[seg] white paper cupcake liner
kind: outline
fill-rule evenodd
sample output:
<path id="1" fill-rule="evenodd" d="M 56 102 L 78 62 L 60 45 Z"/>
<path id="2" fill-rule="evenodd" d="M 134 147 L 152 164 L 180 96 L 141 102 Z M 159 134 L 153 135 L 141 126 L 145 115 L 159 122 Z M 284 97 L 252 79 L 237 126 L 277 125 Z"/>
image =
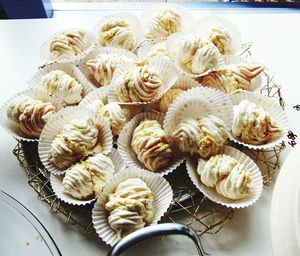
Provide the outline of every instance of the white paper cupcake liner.
<path id="1" fill-rule="evenodd" d="M 56 175 L 50 174 L 50 183 L 53 191 L 59 199 L 67 203 L 74 205 L 86 205 L 91 203 L 96 200 L 97 197 L 87 200 L 83 200 L 77 199 L 69 195 L 64 193 L 63 184 L 62 185 L 63 180 L 63 176 L 61 175 Z M 122 170 L 126 167 L 117 150 L 113 148 L 111 152 L 110 151 L 109 156 L 111 159 L 115 168 L 115 173 Z M 109 179 L 108 177 L 107 182 Z"/>
<path id="2" fill-rule="evenodd" d="M 204 34 L 209 31 L 213 28 L 219 27 L 225 29 L 229 34 L 232 40 L 232 54 L 237 54 L 240 50 L 242 45 L 242 41 L 241 34 L 238 28 L 234 23 L 227 19 L 220 16 L 216 16 L 210 15 L 212 16 L 208 16 L 200 18 L 196 20 L 191 24 L 191 28 L 193 28 L 189 31 L 196 33 Z"/>
<path id="3" fill-rule="evenodd" d="M 168 37 L 167 42 L 167 49 L 171 58 L 172 58 L 177 70 L 182 74 L 183 74 L 191 78 L 196 79 L 200 77 L 202 77 L 214 71 L 220 70 L 225 68 L 224 67 L 225 65 L 223 56 L 221 54 L 217 48 L 212 43 L 212 49 L 214 49 L 217 55 L 217 64 L 215 67 L 208 70 L 202 73 L 198 74 L 191 73 L 183 67 L 177 58 L 178 44 L 178 43 L 182 37 L 188 36 L 195 37 L 197 36 L 197 34 L 187 33 L 176 33 Z"/>
<path id="4" fill-rule="evenodd" d="M 78 67 L 93 88 L 101 87 L 101 85 L 95 80 L 94 76 L 90 72 L 88 66 L 85 64 L 90 60 L 95 58 L 100 54 L 113 54 L 122 55 L 127 57 L 133 60 L 133 62 L 131 66 L 128 62 L 125 66 L 125 68 L 129 68 L 135 64 L 133 63 L 137 61 L 137 56 L 133 53 L 125 49 L 110 47 L 102 47 L 98 46 L 94 48 L 91 51 L 81 58 L 80 58 L 78 63 Z"/>
<path id="5" fill-rule="evenodd" d="M 223 120 L 227 127 L 229 131 L 232 126 L 233 118 L 232 108 L 232 104 L 229 96 L 223 93 L 212 88 L 204 87 L 200 86 L 191 89 L 181 94 L 173 101 L 168 110 L 164 122 L 164 130 L 170 136 L 177 126 L 183 119 L 190 118 L 196 119 L 211 114 L 216 116 Z"/>
<path id="6" fill-rule="evenodd" d="M 92 105 L 95 101 L 101 100 L 103 104 L 107 104 L 108 102 L 107 95 L 109 90 L 108 87 L 103 87 L 95 89 L 88 94 L 80 103 L 79 106 L 84 107 L 88 107 Z"/>
<path id="7" fill-rule="evenodd" d="M 288 133 L 289 128 L 288 123 L 288 119 L 287 115 L 283 109 L 282 109 L 277 100 L 256 93 L 246 92 L 242 92 L 231 95 L 231 99 L 234 106 L 239 104 L 243 100 L 249 100 L 250 102 L 254 102 L 257 106 L 262 108 L 266 111 L 270 113 L 270 117 L 273 122 L 280 128 L 282 132 L 280 137 L 278 137 L 271 141 L 265 144 L 261 145 L 253 145 L 245 143 L 234 137 L 230 131 L 229 135 L 229 139 L 239 144 L 255 150 L 260 149 L 268 149 L 276 146 L 280 144 L 284 140 L 284 136 Z"/>
<path id="8" fill-rule="evenodd" d="M 173 193 L 170 185 L 164 178 L 157 174 L 140 170 L 133 167 L 129 167 L 129 168 L 115 174 L 111 180 L 105 185 L 104 189 L 101 194 L 98 198 L 94 206 L 92 213 L 93 224 L 96 231 L 99 236 L 106 243 L 112 246 L 119 241 L 116 231 L 111 228 L 108 222 L 108 218 L 109 214 L 105 209 L 105 205 L 108 200 L 108 195 L 114 193 L 118 185 L 122 182 L 128 179 L 135 178 L 139 178 L 145 182 L 150 189 L 154 194 L 154 200 L 153 204 L 154 208 L 154 219 L 150 225 L 156 225 L 168 209 L 171 203 L 173 197 Z"/>
<path id="9" fill-rule="evenodd" d="M 39 70 L 28 82 L 28 86 L 31 88 L 38 88 L 42 90 L 43 90 L 41 83 L 41 80 L 43 76 L 51 72 L 52 71 L 59 70 L 63 71 L 72 77 L 76 79 L 77 82 L 83 86 L 83 98 L 92 91 L 93 88 L 85 77 L 81 72 L 76 65 L 70 62 L 61 62 L 57 63 L 53 63 L 46 65 L 45 65 L 41 68 Z M 58 99 L 62 101 L 64 99 Z"/>
<path id="10" fill-rule="evenodd" d="M 97 123 L 101 125 L 103 129 L 103 140 L 102 145 L 103 149 L 102 153 L 107 154 L 111 152 L 113 140 L 112 139 L 112 133 L 109 125 L 106 120 L 97 115 L 92 111 L 82 107 L 69 107 L 62 109 L 50 118 L 43 130 L 39 140 L 38 150 L 41 161 L 48 171 L 56 175 L 64 174 L 65 170 L 60 169 L 51 163 L 48 158 L 48 154 L 51 149 L 51 145 L 53 141 L 63 128 L 63 126 L 72 120 L 78 118 L 91 118 Z"/>
<path id="11" fill-rule="evenodd" d="M 50 47 L 51 41 L 54 37 L 58 36 L 65 32 L 79 31 L 83 31 L 86 32 L 85 38 L 87 47 L 86 48 L 83 54 L 79 55 L 72 56 L 64 58 L 60 58 L 59 60 L 61 61 L 62 60 L 74 61 L 78 60 L 79 56 L 81 56 L 88 52 L 90 48 L 91 48 L 95 45 L 96 41 L 96 39 L 91 31 L 90 31 L 83 29 L 70 28 L 56 33 L 50 37 L 45 40 L 42 44 L 40 48 L 40 55 L 43 60 L 48 61 L 52 61 L 57 60 L 50 51 Z"/>
<path id="12" fill-rule="evenodd" d="M 230 156 L 236 159 L 239 163 L 244 165 L 246 170 L 248 170 L 252 180 L 251 181 L 252 194 L 244 199 L 234 200 L 225 197 L 221 195 L 217 192 L 215 188 L 210 188 L 206 186 L 200 181 L 200 177 L 197 171 L 198 160 L 194 158 L 189 157 L 186 163 L 188 174 L 194 184 L 206 197 L 215 202 L 228 207 L 235 208 L 243 208 L 248 207 L 254 204 L 258 200 L 262 193 L 263 185 L 263 181 L 261 173 L 258 167 L 253 160 L 250 159 L 247 155 L 236 149 L 232 147 L 225 146 L 220 154 L 225 154 Z M 200 163 L 203 169 L 207 161 L 201 159 Z"/>
<path id="13" fill-rule="evenodd" d="M 57 99 L 38 89 L 28 89 L 18 93 L 9 99 L 1 106 L 0 111 L 0 123 L 7 132 L 12 136 L 17 139 L 25 141 L 38 141 L 38 139 L 32 139 L 25 135 L 19 128 L 20 127 L 7 117 L 7 109 L 14 99 L 20 96 L 26 96 L 43 101 L 44 102 L 51 102 L 51 103 L 56 109 L 58 112 L 62 107 L 62 106 L 61 102 Z"/>
<path id="14" fill-rule="evenodd" d="M 97 44 L 99 44 L 99 30 L 102 24 L 113 18 L 121 18 L 125 20 L 134 31 L 136 36 L 136 43 L 135 47 L 132 51 L 136 50 L 135 49 L 143 39 L 142 33 L 139 21 L 137 17 L 133 14 L 120 12 L 119 14 L 118 12 L 110 15 L 108 15 L 104 17 L 95 24 L 92 30 L 97 40 Z"/>
<path id="15" fill-rule="evenodd" d="M 202 87 L 202 85 L 198 82 L 195 80 L 183 75 L 182 75 L 180 76 L 179 76 L 175 83 L 172 87 L 171 89 L 177 89 L 188 90 L 195 87 Z"/>
<path id="16" fill-rule="evenodd" d="M 112 86 L 108 94 L 108 102 L 117 102 L 124 105 L 144 105 L 155 102 L 161 98 L 165 92 L 169 90 L 174 84 L 178 78 L 178 74 L 176 69 L 173 63 L 165 58 L 158 57 L 149 59 L 148 64 L 148 70 L 155 72 L 162 81 L 162 85 L 156 97 L 151 100 L 147 102 L 121 102 L 118 97 L 118 95 L 114 92 L 120 82 L 120 78 L 121 80 L 124 74 L 124 73 L 128 71 L 125 67 L 121 67 L 116 70 L 113 77 L 111 85 Z"/>
<path id="17" fill-rule="evenodd" d="M 249 60 L 244 58 L 240 56 L 231 55 L 230 55 L 223 56 L 223 57 L 225 65 L 230 65 L 247 64 L 245 65 L 257 64 L 257 62 L 252 61 L 254 60 Z M 262 74 L 260 74 L 260 75 L 251 80 L 252 85 L 252 89 L 249 91 L 257 91 L 261 89 L 262 87 Z"/>
<path id="18" fill-rule="evenodd" d="M 160 113 L 148 112 L 144 112 L 139 114 L 138 114 L 126 124 L 119 135 L 118 144 L 119 153 L 127 166 L 132 166 L 138 169 L 150 171 L 146 168 L 144 164 L 139 161 L 134 151 L 132 150 L 131 145 L 132 135 L 135 129 L 142 121 L 147 119 L 150 120 L 156 120 L 162 125 L 163 123 L 164 115 Z M 185 159 L 181 156 L 173 156 L 171 162 L 165 167 L 159 171 L 154 172 L 163 176 L 168 174 L 177 168 Z"/>
<path id="19" fill-rule="evenodd" d="M 148 29 L 149 23 L 154 16 L 159 12 L 166 9 L 170 9 L 173 10 L 181 15 L 182 19 L 182 26 L 180 31 L 177 32 L 186 32 L 189 30 L 191 22 L 194 20 L 193 15 L 184 8 L 183 8 L 179 5 L 167 3 L 160 3 L 153 8 L 147 11 L 140 16 L 141 26 L 142 31 L 144 36 L 149 40 L 151 40 L 155 43 L 164 40 L 169 37 L 162 37 L 158 35 L 154 38 L 147 38 Z"/>

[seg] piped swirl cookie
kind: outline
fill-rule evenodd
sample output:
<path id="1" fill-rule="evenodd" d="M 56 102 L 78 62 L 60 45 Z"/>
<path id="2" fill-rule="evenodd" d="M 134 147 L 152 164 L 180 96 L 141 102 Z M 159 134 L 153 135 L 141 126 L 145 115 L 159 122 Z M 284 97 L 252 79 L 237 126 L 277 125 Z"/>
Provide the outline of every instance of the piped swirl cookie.
<path id="1" fill-rule="evenodd" d="M 265 68 L 261 65 L 248 65 L 240 64 L 238 65 L 229 65 L 226 69 L 210 73 L 202 78 L 200 82 L 204 85 L 220 90 L 226 93 L 231 93 L 235 92 L 239 90 L 245 90 L 249 91 L 253 90 L 253 79 L 257 78 Z"/>
<path id="2" fill-rule="evenodd" d="M 249 173 L 245 168 L 243 164 L 239 163 L 236 159 L 228 155 L 222 154 L 224 155 L 216 155 L 211 157 L 206 163 L 203 168 L 199 168 L 200 164 L 198 164 L 197 172 L 199 175 L 201 181 L 204 185 L 208 187 L 215 188 L 218 193 L 223 196 L 230 199 L 237 200 L 242 199 L 249 196 L 252 192 L 251 183 L 251 177 Z M 200 162 L 204 160 L 199 159 Z"/>
<path id="3" fill-rule="evenodd" d="M 19 129 L 29 138 L 39 138 L 41 132 L 50 116 L 56 112 L 56 108 L 49 102 L 45 102 L 26 96 L 19 96 L 12 100 L 10 104 L 7 109 L 7 117 L 12 121 L 17 124 Z"/>
<path id="4" fill-rule="evenodd" d="M 162 81 L 156 72 L 150 70 L 146 64 L 145 66 L 140 66 L 129 69 L 127 72 L 124 72 L 116 85 L 114 89 L 115 93 L 117 94 L 120 101 L 125 102 L 145 102 L 153 100 L 160 93 L 160 89 L 163 85 Z"/>
<path id="5" fill-rule="evenodd" d="M 172 134 L 172 139 L 182 152 L 185 152 L 191 154 L 198 154 L 201 158 L 206 158 L 218 153 L 219 149 L 223 146 L 226 141 L 228 137 L 228 134 L 225 123 L 217 117 L 212 115 L 207 115 L 198 120 L 190 118 L 185 119 L 180 122 L 175 129 Z"/>
<path id="6" fill-rule="evenodd" d="M 123 48 L 131 51 L 135 49 L 137 42 L 137 36 L 135 31 L 125 19 L 121 17 L 113 17 L 101 23 L 99 30 L 99 44 L 102 46 L 110 46 L 119 48 Z"/>
<path id="7" fill-rule="evenodd" d="M 45 91 L 49 94 L 61 100 L 68 105 L 78 104 L 81 100 L 83 96 L 83 87 L 79 82 L 78 84 L 77 80 L 65 72 L 60 70 L 54 70 L 43 76 L 42 76 L 41 80 L 41 84 L 44 91 Z"/>
<path id="8" fill-rule="evenodd" d="M 50 51 L 55 59 L 63 59 L 63 58 L 76 56 L 82 54 L 87 47 L 87 44 L 85 40 L 86 35 L 85 31 L 78 30 L 80 31 L 75 31 L 63 32 L 62 34 L 55 37 L 51 39 L 50 46 Z"/>
<path id="9" fill-rule="evenodd" d="M 126 64 L 127 63 L 132 63 L 133 65 L 133 60 L 123 55 L 111 54 L 104 53 L 100 54 L 94 58 L 87 61 L 86 65 L 88 66 L 90 73 L 94 76 L 95 80 L 99 83 L 100 86 L 109 86 L 111 82 L 114 72 L 118 67 Z"/>
<path id="10" fill-rule="evenodd" d="M 112 229 L 116 230 L 118 237 L 120 238 L 127 234 L 142 228 L 148 225 L 153 221 L 154 215 L 154 205 L 153 207 L 154 194 L 147 185 L 144 181 L 138 178 L 131 178 L 133 179 L 128 179 L 120 183 L 117 187 L 114 193 L 109 195 L 107 203 L 105 204 L 105 208 L 109 213 L 108 222 Z"/>
<path id="11" fill-rule="evenodd" d="M 115 171 L 114 166 L 110 158 L 100 153 L 94 155 L 87 158 L 87 159 L 75 164 L 67 169 L 62 183 L 64 193 L 69 195 L 74 198 L 82 200 L 90 198 L 94 198 L 100 194 L 104 186 L 107 179 L 114 174 Z"/>
<path id="12" fill-rule="evenodd" d="M 281 129 L 273 122 L 271 118 L 270 113 L 261 108 L 256 106 L 256 104 L 247 100 L 242 100 L 239 104 L 234 106 L 234 119 L 232 129 L 232 133 L 234 137 L 246 143 L 253 145 L 262 145 L 271 141 L 281 135 Z"/>
<path id="13" fill-rule="evenodd" d="M 52 142 L 50 151 L 48 155 L 49 161 L 54 165 L 59 168 L 63 170 L 69 167 L 79 161 L 85 156 L 95 151 L 101 152 L 101 142 L 99 138 L 101 137 L 99 130 L 98 124 L 89 118 L 87 119 L 82 118 L 80 119 L 75 119 L 64 125 L 62 130 L 56 137 Z"/>
<path id="14" fill-rule="evenodd" d="M 171 160 L 172 156 L 172 152 L 170 146 L 166 140 L 165 133 L 162 128 L 158 121 L 154 120 L 144 120 L 136 127 L 133 133 L 131 143 L 132 150 L 135 152 L 139 161 L 144 164 L 146 168 L 152 171 L 158 171 L 169 164 Z"/>

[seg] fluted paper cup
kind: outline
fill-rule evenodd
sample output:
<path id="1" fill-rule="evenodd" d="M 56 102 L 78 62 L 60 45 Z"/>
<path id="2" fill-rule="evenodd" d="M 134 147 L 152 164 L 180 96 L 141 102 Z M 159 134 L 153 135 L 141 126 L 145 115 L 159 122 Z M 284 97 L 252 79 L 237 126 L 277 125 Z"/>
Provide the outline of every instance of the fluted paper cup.
<path id="1" fill-rule="evenodd" d="M 178 52 L 178 44 L 180 40 L 184 37 L 196 37 L 200 35 L 189 33 L 176 33 L 168 37 L 167 42 L 167 49 L 174 63 L 177 70 L 182 74 L 194 79 L 197 79 L 206 75 L 214 71 L 220 70 L 224 69 L 225 63 L 224 64 L 224 59 L 220 52 L 219 51 L 216 46 L 214 46 L 211 42 L 211 49 L 215 52 L 217 60 L 216 66 L 203 72 L 198 74 L 194 73 L 192 73 L 179 61 L 177 56 Z M 201 38 L 202 42 L 205 38 Z"/>
<path id="2" fill-rule="evenodd" d="M 91 92 L 93 88 L 75 64 L 70 62 L 60 62 L 58 63 L 51 63 L 40 68 L 38 72 L 29 80 L 28 85 L 31 88 L 38 88 L 42 90 L 43 90 L 41 82 L 42 77 L 52 71 L 59 70 L 63 71 L 75 79 L 78 83 L 82 85 L 83 89 L 82 99 L 90 92 Z M 58 99 L 61 100 L 63 103 L 63 99 Z"/>
<path id="3" fill-rule="evenodd" d="M 247 155 L 236 149 L 232 147 L 225 146 L 220 153 L 221 154 L 229 155 L 238 161 L 239 163 L 244 165 L 246 170 L 248 170 L 251 177 L 251 181 L 250 186 L 253 192 L 249 196 L 242 199 L 236 200 L 230 199 L 223 196 L 218 193 L 215 188 L 211 188 L 206 186 L 201 182 L 199 174 L 197 173 L 198 159 L 190 157 L 188 158 L 186 163 L 188 174 L 194 184 L 206 197 L 215 202 L 228 207 L 235 208 L 243 208 L 248 207 L 254 204 L 258 200 L 262 193 L 263 185 L 263 181 L 261 173 L 258 167 L 253 160 L 248 157 Z M 200 165 L 199 168 L 203 168 L 208 160 L 201 159 L 199 162 Z"/>
<path id="4" fill-rule="evenodd" d="M 143 38 L 139 22 L 138 18 L 133 14 L 120 12 L 121 13 L 116 13 L 108 15 L 104 17 L 95 24 L 92 30 L 97 39 L 97 42 L 99 46 L 99 39 L 100 41 L 99 34 L 99 30 L 104 23 L 112 19 L 119 18 L 120 18 L 126 21 L 133 30 L 135 32 L 136 40 L 136 44 L 133 49 L 130 49 L 130 47 L 126 45 L 122 48 L 132 51 L 134 51 L 139 44 L 143 39 Z M 108 46 L 113 46 L 111 45 L 105 45 Z"/>
<path id="5" fill-rule="evenodd" d="M 57 60 L 62 61 L 60 60 L 74 61 L 78 60 L 78 57 L 83 55 L 87 53 L 88 52 L 90 48 L 94 47 L 96 40 L 92 32 L 84 29 L 70 28 L 56 33 L 50 37 L 45 40 L 42 44 L 40 48 L 40 54 L 42 59 L 46 61 L 53 61 Z M 79 31 L 83 31 L 86 32 L 85 39 L 86 46 L 83 53 L 79 55 L 76 55 L 68 57 L 63 57 L 55 60 L 55 56 L 51 53 L 50 48 L 51 42 L 53 38 L 59 36 L 65 32 L 75 32 Z"/>
<path id="6" fill-rule="evenodd" d="M 122 82 L 123 75 L 129 70 L 127 68 L 121 67 L 116 70 L 112 81 L 112 85 L 111 89 L 108 94 L 108 102 L 117 102 L 124 105 L 144 105 L 158 101 L 163 95 L 167 91 L 172 87 L 178 78 L 178 74 L 176 69 L 172 62 L 164 58 L 158 57 L 156 58 L 149 59 L 148 64 L 148 70 L 151 72 L 155 72 L 162 81 L 162 85 L 159 90 L 158 94 L 152 99 L 146 102 L 123 102 L 119 100 L 118 96 L 115 91 Z"/>
<path id="7" fill-rule="evenodd" d="M 180 6 L 175 4 L 165 3 L 160 3 L 160 4 L 142 14 L 140 17 L 142 31 L 144 36 L 148 39 L 153 41 L 154 42 L 160 42 L 158 41 L 164 40 L 168 37 L 162 36 L 158 33 L 154 33 L 156 34 L 152 36 L 149 35 L 149 25 L 154 17 L 162 11 L 165 10 L 171 10 L 180 15 L 181 19 L 181 25 L 180 29 L 175 32 L 185 32 L 189 30 L 190 25 L 193 20 L 193 15 L 185 9 Z"/>
<path id="8" fill-rule="evenodd" d="M 77 199 L 73 197 L 68 194 L 64 193 L 63 180 L 64 177 L 61 175 L 56 175 L 50 174 L 50 183 L 53 191 L 58 198 L 63 201 L 69 204 L 76 205 L 86 205 L 91 203 L 96 200 L 97 197 L 87 200 L 83 200 Z M 117 150 L 113 148 L 111 152 L 110 151 L 109 156 L 115 168 L 115 172 L 121 171 L 122 170 L 126 167 Z M 110 180 L 108 176 L 106 181 Z"/>
<path id="9" fill-rule="evenodd" d="M 170 206 L 173 197 L 173 193 L 170 185 L 164 178 L 157 174 L 140 170 L 133 167 L 129 167 L 129 168 L 119 172 L 114 175 L 106 184 L 101 194 L 98 198 L 94 206 L 92 213 L 93 224 L 96 231 L 99 236 L 106 243 L 112 246 L 120 240 L 117 235 L 116 231 L 111 228 L 108 222 L 108 218 L 109 214 L 105 208 L 105 204 L 107 203 L 109 194 L 114 193 L 118 185 L 122 182 L 128 179 L 135 178 L 139 178 L 145 182 L 146 184 L 154 194 L 154 200 L 153 204 L 154 208 L 154 219 L 150 225 L 154 225 L 158 223 Z"/>
<path id="10" fill-rule="evenodd" d="M 154 120 L 158 121 L 162 125 L 163 123 L 164 115 L 160 113 L 148 112 L 138 114 L 126 124 L 119 135 L 118 144 L 119 153 L 127 166 L 132 166 L 138 169 L 150 171 L 146 167 L 143 163 L 138 160 L 137 156 L 133 150 L 132 151 L 131 145 L 132 135 L 136 127 L 144 120 Z M 171 162 L 165 167 L 160 170 L 155 172 L 162 175 L 166 175 L 174 170 L 184 161 L 183 157 L 175 154 L 172 158 Z"/>
<path id="11" fill-rule="evenodd" d="M 137 60 L 137 56 L 133 53 L 125 49 L 110 47 L 103 47 L 97 46 L 99 47 L 96 47 L 87 54 L 81 58 L 80 59 L 78 65 L 79 68 L 92 87 L 101 87 L 101 86 L 91 73 L 87 65 L 85 64 L 90 60 L 96 58 L 98 55 L 103 54 L 116 54 L 120 56 L 125 56 L 130 59 L 132 59 L 132 64 L 128 63 L 124 64 L 125 68 L 128 68 L 134 65 L 134 64 Z"/>
<path id="12" fill-rule="evenodd" d="M 198 119 L 207 115 L 211 114 L 216 116 L 223 120 L 229 130 L 231 128 L 233 120 L 232 105 L 231 101 L 228 95 L 225 94 L 212 88 L 209 88 L 200 86 L 198 87 L 192 88 L 185 92 L 179 95 L 173 102 L 170 106 L 166 115 L 164 122 L 164 129 L 167 134 L 171 135 L 176 128 L 179 123 L 184 119 L 189 118 Z"/>
<path id="13" fill-rule="evenodd" d="M 240 51 L 242 44 L 241 34 L 238 28 L 234 23 L 224 17 L 211 15 L 210 16 L 206 16 L 195 20 L 191 25 L 191 32 L 196 33 L 204 34 L 210 31 L 211 29 L 216 28 L 223 28 L 229 35 L 232 41 L 231 44 L 231 54 L 236 54 Z"/>
<path id="14" fill-rule="evenodd" d="M 17 139 L 25 141 L 38 141 L 38 139 L 30 138 L 21 131 L 18 124 L 11 120 L 7 117 L 7 111 L 11 103 L 17 98 L 21 96 L 26 96 L 30 97 L 34 99 L 40 100 L 43 102 L 50 102 L 56 109 L 58 112 L 62 107 L 62 106 L 61 102 L 57 99 L 38 89 L 28 89 L 23 91 L 22 91 L 13 96 L 9 99 L 1 106 L 0 111 L 0 123 L 5 130 L 12 136 Z"/>
<path id="15" fill-rule="evenodd" d="M 102 145 L 103 151 L 100 153 L 107 154 L 111 152 L 113 140 L 112 139 L 112 133 L 109 125 L 107 121 L 96 114 L 92 111 L 82 107 L 69 107 L 62 109 L 54 115 L 51 118 L 44 128 L 40 137 L 39 141 L 38 150 L 41 161 L 48 171 L 56 175 L 60 175 L 65 173 L 65 170 L 60 169 L 54 165 L 49 161 L 48 155 L 51 149 L 51 145 L 53 141 L 56 137 L 62 130 L 65 124 L 75 119 L 80 118 L 90 118 L 102 127 L 101 134 L 102 132 Z"/>
<path id="16" fill-rule="evenodd" d="M 258 149 L 269 149 L 278 145 L 284 140 L 284 136 L 286 136 L 288 132 L 289 128 L 288 123 L 288 119 L 287 115 L 284 111 L 279 104 L 278 100 L 272 99 L 272 98 L 255 93 L 247 92 L 240 92 L 242 93 L 231 94 L 231 99 L 234 106 L 239 104 L 242 100 L 248 100 L 256 104 L 256 106 L 261 108 L 270 113 L 270 117 L 273 122 L 279 127 L 281 131 L 281 135 L 277 137 L 265 144 L 261 145 L 253 145 L 243 142 L 239 139 L 234 137 L 232 133 L 233 132 L 229 133 L 229 139 L 239 144 L 255 150 Z"/>

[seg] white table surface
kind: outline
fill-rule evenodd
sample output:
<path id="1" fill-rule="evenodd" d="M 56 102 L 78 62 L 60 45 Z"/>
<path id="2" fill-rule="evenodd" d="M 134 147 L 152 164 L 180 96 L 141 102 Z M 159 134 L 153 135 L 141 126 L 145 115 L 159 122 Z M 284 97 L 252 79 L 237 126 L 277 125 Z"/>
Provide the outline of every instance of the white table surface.
<path id="1" fill-rule="evenodd" d="M 252 52 L 258 61 L 262 62 L 270 69 L 276 72 L 276 81 L 283 85 L 283 95 L 286 102 L 286 110 L 288 114 L 292 131 L 299 135 L 298 142 L 300 144 L 300 112 L 295 111 L 292 106 L 300 103 L 298 95 L 299 89 L 299 74 L 300 40 L 299 29 L 296 24 L 300 24 L 300 14 L 295 13 L 289 14 L 255 14 L 255 12 L 238 14 L 233 11 L 227 11 L 226 17 L 235 22 L 239 27 L 242 33 L 244 42 L 254 42 Z M 17 92 L 26 88 L 26 83 L 37 70 L 40 63 L 39 48 L 43 40 L 59 30 L 71 27 L 91 28 L 97 20 L 104 12 L 93 12 L 93 15 L 70 15 L 65 18 L 58 14 L 56 19 L 40 20 L 22 20 L 0 21 L 0 106 L 7 99 Z M 19 165 L 12 151 L 17 142 L 0 127 L 0 188 L 13 196 L 30 209 L 41 221 L 48 230 L 56 242 L 63 255 L 84 255 L 88 256 L 97 255 L 104 255 L 109 248 L 102 242 L 89 240 L 85 235 L 76 228 L 67 225 L 63 219 L 56 215 L 52 215 L 48 210 L 49 206 L 45 203 L 37 200 L 37 196 L 33 189 L 27 185 L 27 178 L 25 172 Z M 213 255 L 262 255 L 266 256 L 272 255 L 272 251 L 269 219 L 272 191 L 272 187 L 263 192 L 262 198 L 252 207 L 235 211 L 234 218 L 216 235 L 208 235 L 201 237 L 206 251 Z M 196 250 L 188 239 L 174 236 L 163 240 L 154 239 L 128 251 L 127 255 L 196 255 Z M 214 12 L 209 10 L 198 12 L 194 9 L 192 13 L 196 15 Z M 291 148 L 288 144 L 287 150 L 281 155 L 282 161 Z M 5 235 L 5 231 L 1 230 L 0 238 Z M 0 219 L 2 213 L 0 208 Z"/>

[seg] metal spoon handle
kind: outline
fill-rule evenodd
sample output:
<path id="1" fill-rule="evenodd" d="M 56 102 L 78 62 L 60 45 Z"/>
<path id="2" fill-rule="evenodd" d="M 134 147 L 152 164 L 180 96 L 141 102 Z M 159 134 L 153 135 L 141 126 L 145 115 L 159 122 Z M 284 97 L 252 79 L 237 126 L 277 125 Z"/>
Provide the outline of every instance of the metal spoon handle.
<path id="1" fill-rule="evenodd" d="M 118 256 L 127 249 L 147 239 L 159 236 L 168 235 L 184 235 L 190 238 L 194 243 L 197 249 L 199 255 L 203 256 L 203 249 L 200 241 L 197 235 L 194 230 L 187 226 L 182 224 L 170 223 L 161 224 L 150 226 L 134 232 L 126 236 L 112 247 L 112 248 L 108 254 L 108 256 Z"/>

